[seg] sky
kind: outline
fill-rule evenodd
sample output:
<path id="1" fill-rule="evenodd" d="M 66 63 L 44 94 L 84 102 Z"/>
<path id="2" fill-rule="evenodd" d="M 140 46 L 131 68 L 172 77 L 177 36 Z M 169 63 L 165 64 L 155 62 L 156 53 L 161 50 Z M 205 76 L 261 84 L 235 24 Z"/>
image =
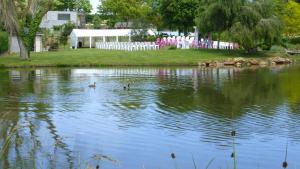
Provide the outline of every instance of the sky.
<path id="1" fill-rule="evenodd" d="M 90 0 L 91 3 L 93 7 L 92 13 L 96 13 L 97 11 L 97 6 L 99 5 L 100 1 L 101 0 Z"/>

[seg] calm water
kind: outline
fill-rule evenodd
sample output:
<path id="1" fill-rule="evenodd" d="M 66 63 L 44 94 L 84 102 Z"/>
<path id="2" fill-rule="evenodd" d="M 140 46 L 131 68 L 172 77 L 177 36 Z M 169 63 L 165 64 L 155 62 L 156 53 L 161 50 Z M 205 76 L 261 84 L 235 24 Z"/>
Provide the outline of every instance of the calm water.
<path id="1" fill-rule="evenodd" d="M 201 69 L 196 67 L 184 68 L 110 68 L 88 69 L 34 69 L 30 70 L 20 69 L 0 70 L 0 168 L 29 168 L 86 168 L 100 164 L 102 169 L 194 169 L 193 159 L 198 169 L 204 169 L 211 162 L 210 169 L 221 169 L 233 168 L 233 160 L 231 156 L 234 141 L 235 145 L 238 169 L 273 169 L 280 168 L 285 157 L 286 144 L 288 147 L 287 160 L 291 169 L 300 169 L 300 66 L 254 69 Z M 94 89 L 86 87 L 95 81 L 98 86 Z M 230 135 L 231 130 L 236 130 L 237 134 L 235 140 Z M 123 86 L 131 83 L 130 90 L 124 90 Z M 173 151 L 177 156 L 173 161 L 170 155 Z"/>

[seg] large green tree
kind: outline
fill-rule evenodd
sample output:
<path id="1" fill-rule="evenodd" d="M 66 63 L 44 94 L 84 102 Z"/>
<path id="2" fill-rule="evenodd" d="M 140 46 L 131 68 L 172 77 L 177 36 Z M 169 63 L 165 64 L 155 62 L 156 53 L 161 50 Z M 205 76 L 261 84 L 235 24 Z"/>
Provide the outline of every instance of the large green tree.
<path id="1" fill-rule="evenodd" d="M 300 35 L 300 4 L 295 1 L 289 0 L 291 1 L 274 0 L 275 8 L 276 15 L 280 18 L 284 26 L 283 27 L 283 33 L 288 37 L 292 37 L 298 35 Z"/>
<path id="2" fill-rule="evenodd" d="M 17 37 L 20 48 L 20 55 L 21 59 L 28 59 L 30 56 L 30 52 L 33 48 L 35 38 L 36 34 L 39 29 L 39 26 L 43 17 L 51 7 L 52 3 L 52 0 L 0 0 L 0 10 L 2 21 L 3 21 L 7 31 L 15 33 Z"/>
<path id="3" fill-rule="evenodd" d="M 147 14 L 147 12 L 148 8 L 147 3 L 142 0 L 102 0 L 100 5 L 98 7 L 98 12 L 101 17 L 103 20 L 107 20 L 110 27 L 113 27 L 116 22 L 124 22 L 128 23 L 129 21 L 133 21 L 141 18 Z"/>
<path id="4" fill-rule="evenodd" d="M 275 16 L 273 2 L 266 0 L 258 0 L 254 2 L 248 2 L 241 7 L 238 13 L 239 14 L 236 18 L 236 22 L 233 25 L 231 29 L 231 34 L 233 35 L 233 39 L 241 45 L 247 52 L 251 52 L 256 51 L 258 47 L 261 47 L 262 49 L 269 50 L 275 42 L 279 42 L 281 34 L 281 23 L 279 19 Z"/>
<path id="5" fill-rule="evenodd" d="M 196 23 L 202 34 L 206 34 L 212 32 L 217 33 L 218 35 L 218 42 L 221 42 L 220 41 L 220 36 L 222 32 L 227 31 L 231 28 L 233 24 L 238 13 L 239 9 L 244 3 L 244 1 L 240 0 L 230 0 L 232 1 L 224 0 L 201 0 L 199 4 L 196 19 L 195 18 Z M 218 44 L 218 49 L 219 47 L 219 43 Z"/>
<path id="6" fill-rule="evenodd" d="M 161 0 L 147 0 L 145 1 L 147 4 L 148 8 L 147 13 L 144 17 L 144 20 L 146 20 L 147 24 L 152 24 L 150 25 L 156 26 L 157 29 L 160 29 L 164 27 L 164 25 L 161 13 L 160 12 L 160 8 Z"/>
<path id="7" fill-rule="evenodd" d="M 54 0 L 53 9 L 56 10 L 69 10 L 82 11 L 86 13 L 90 13 L 92 9 L 92 4 L 91 6 L 90 0 Z"/>
<path id="8" fill-rule="evenodd" d="M 180 32 L 184 32 L 185 36 L 187 34 L 189 30 L 191 30 L 194 25 L 195 25 L 194 20 L 198 3 L 198 1 L 196 0 L 161 0 L 160 5 L 160 12 L 166 27 L 173 29 L 178 29 Z"/>

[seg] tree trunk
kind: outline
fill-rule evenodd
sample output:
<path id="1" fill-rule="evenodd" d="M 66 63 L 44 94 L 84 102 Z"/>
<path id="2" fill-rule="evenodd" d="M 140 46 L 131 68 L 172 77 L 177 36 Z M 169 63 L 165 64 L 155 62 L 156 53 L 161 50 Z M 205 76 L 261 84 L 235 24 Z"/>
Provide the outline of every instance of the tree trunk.
<path id="1" fill-rule="evenodd" d="M 29 53 L 27 48 L 26 48 L 24 44 L 20 38 L 20 37 L 17 36 L 18 43 L 20 48 L 20 57 L 22 60 L 26 60 L 29 59 Z"/>

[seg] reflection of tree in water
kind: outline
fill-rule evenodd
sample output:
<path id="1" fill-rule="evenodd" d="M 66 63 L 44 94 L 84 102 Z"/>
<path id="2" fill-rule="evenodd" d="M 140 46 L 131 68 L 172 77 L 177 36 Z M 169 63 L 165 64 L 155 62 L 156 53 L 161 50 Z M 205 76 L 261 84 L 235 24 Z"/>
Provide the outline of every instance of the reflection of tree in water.
<path id="1" fill-rule="evenodd" d="M 280 79 L 279 83 L 281 88 L 282 88 L 284 95 L 287 99 L 287 101 L 292 112 L 296 113 L 298 112 L 299 114 L 300 96 L 300 87 L 299 89 L 300 81 L 300 77 L 299 79 L 300 71 L 300 67 L 292 67 L 292 68 L 285 70 L 281 73 L 279 75 Z"/>
<path id="2" fill-rule="evenodd" d="M 191 78 L 171 77 L 167 79 L 161 85 L 165 84 L 164 91 L 158 93 L 159 99 L 162 104 L 162 108 L 170 108 L 177 112 L 185 112 L 201 110 L 205 112 L 228 118 L 230 118 L 233 111 L 236 117 L 243 115 L 245 107 L 256 105 L 264 105 L 265 112 L 282 102 L 282 92 L 279 90 L 277 77 L 267 70 L 260 72 L 244 71 L 240 73 L 233 72 L 233 74 L 228 74 L 227 80 L 216 78 L 219 74 L 203 73 L 202 70 L 198 70 L 197 83 L 197 88 L 193 88 L 193 82 L 195 77 Z"/>
<path id="3" fill-rule="evenodd" d="M 270 124 L 270 120 L 274 121 L 273 117 L 278 107 L 282 106 L 286 98 L 286 93 L 280 84 L 284 81 L 289 84 L 289 79 L 298 79 L 299 73 L 292 75 L 289 72 L 285 80 L 280 76 L 281 72 L 275 73 L 268 69 L 260 69 L 254 71 L 250 69 L 243 70 L 227 69 L 229 70 L 209 69 L 202 70 L 196 68 L 195 75 L 189 78 L 178 76 L 166 76 L 159 81 L 164 90 L 158 93 L 158 104 L 159 108 L 167 112 L 171 112 L 184 115 L 187 113 L 195 115 L 195 119 L 188 122 L 189 126 L 185 126 L 188 120 L 184 118 L 177 118 L 172 120 L 183 120 L 176 123 L 182 125 L 177 128 L 187 128 L 203 130 L 204 133 L 214 131 L 217 137 L 226 137 L 230 138 L 227 132 L 231 130 L 231 122 L 233 120 L 237 129 L 245 133 L 238 136 L 245 137 L 253 132 L 266 132 L 268 129 L 270 133 L 275 132 L 270 130 L 281 130 L 273 124 Z M 250 131 L 246 126 L 252 125 L 251 122 L 259 126 L 253 126 L 256 131 Z M 165 118 L 161 118 L 161 123 L 170 123 L 173 121 Z M 290 90 L 296 91 L 299 96 L 298 89 L 294 88 Z M 212 133 L 207 133 L 208 137 L 211 137 Z M 267 124 L 273 126 L 270 128 L 266 127 Z M 197 112 L 202 112 L 196 116 Z M 299 82 L 294 82 L 299 85 Z"/>
<path id="4" fill-rule="evenodd" d="M 4 100 L 0 102 L 0 113 L 0 135 L 1 155 L 0 164 L 1 168 L 44 168 L 45 166 L 40 165 L 46 165 L 51 168 L 57 167 L 51 156 L 57 156 L 55 153 L 58 149 L 63 151 L 69 164 L 68 168 L 73 168 L 73 159 L 71 155 L 72 153 L 68 148 L 61 137 L 57 134 L 56 129 L 50 117 L 50 111 L 51 107 L 49 102 L 43 102 L 47 93 L 46 87 L 41 85 L 39 81 L 35 79 L 34 71 L 20 71 L 19 76 L 9 80 L 9 72 L 5 71 L 1 71 L 0 74 L 1 79 L 0 84 L 0 98 Z M 47 126 L 47 128 L 52 136 L 54 145 L 53 147 L 43 147 L 43 143 L 39 138 L 38 133 L 43 121 Z M 41 161 L 38 160 L 40 155 L 45 155 L 45 151 L 52 155 L 51 155 L 45 164 L 41 164 Z"/>
<path id="5" fill-rule="evenodd" d="M 297 67 L 292 67 L 281 72 L 279 75 L 280 80 L 279 81 L 280 88 L 282 89 L 284 97 L 285 97 L 286 103 L 289 109 L 287 117 L 283 117 L 285 121 L 285 127 L 288 128 L 288 136 L 293 139 L 298 140 L 300 139 L 300 122 L 299 124 L 300 118 L 300 87 L 299 89 L 300 83 L 300 68 L 299 66 Z"/>

